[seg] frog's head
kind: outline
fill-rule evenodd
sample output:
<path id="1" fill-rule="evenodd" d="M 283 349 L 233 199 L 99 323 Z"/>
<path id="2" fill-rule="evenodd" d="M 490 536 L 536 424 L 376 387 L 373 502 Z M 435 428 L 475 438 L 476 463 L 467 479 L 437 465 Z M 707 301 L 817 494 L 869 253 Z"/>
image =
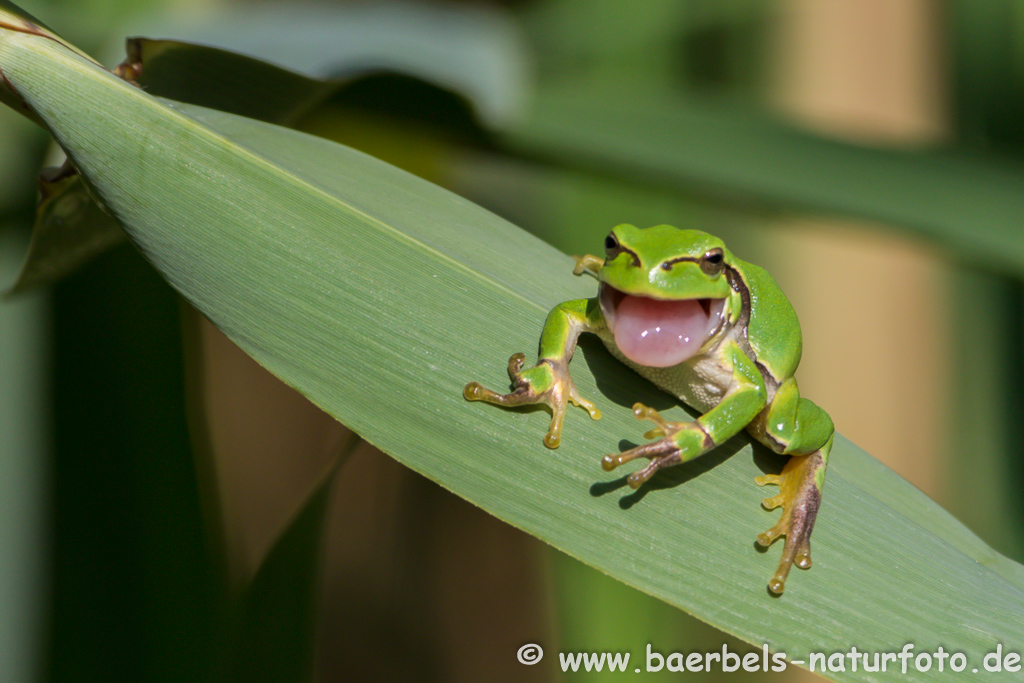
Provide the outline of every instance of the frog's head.
<path id="1" fill-rule="evenodd" d="M 624 223 L 614 228 L 605 239 L 606 261 L 599 274 L 601 285 L 600 302 L 603 315 L 618 348 L 627 358 L 641 365 L 651 367 L 669 367 L 685 361 L 697 353 L 720 330 L 728 312 L 727 303 L 733 291 L 724 272 L 733 257 L 718 238 L 698 230 L 684 230 L 665 225 L 642 229 Z"/>

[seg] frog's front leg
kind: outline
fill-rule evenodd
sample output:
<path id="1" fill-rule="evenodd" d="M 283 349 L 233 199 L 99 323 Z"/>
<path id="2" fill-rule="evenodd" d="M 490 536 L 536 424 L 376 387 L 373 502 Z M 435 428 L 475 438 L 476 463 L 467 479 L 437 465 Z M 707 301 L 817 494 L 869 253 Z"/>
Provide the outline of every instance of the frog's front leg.
<path id="1" fill-rule="evenodd" d="M 554 308 L 546 319 L 540 342 L 540 359 L 534 367 L 522 370 L 526 355 L 518 353 L 510 357 L 508 370 L 514 391 L 502 395 L 484 387 L 477 382 L 469 382 L 464 389 L 464 398 L 473 401 L 483 401 L 502 406 L 515 406 L 529 404 L 545 404 L 552 410 L 552 419 L 543 443 L 550 448 L 558 448 L 567 402 L 586 408 L 593 419 L 599 419 L 601 414 L 594 404 L 579 395 L 569 373 L 568 367 L 581 332 L 595 332 L 602 323 L 598 299 L 582 299 L 565 302 Z"/>
<path id="2" fill-rule="evenodd" d="M 742 429 L 762 411 L 765 405 L 765 388 L 762 376 L 750 358 L 733 342 L 728 342 L 721 351 L 723 360 L 732 365 L 732 384 L 718 404 L 694 422 L 673 422 L 664 420 L 657 411 L 638 403 L 633 408 L 635 417 L 655 422 L 656 428 L 646 433 L 645 438 L 657 440 L 615 455 L 606 455 L 602 461 L 602 467 L 608 471 L 637 458 L 647 458 L 651 461 L 644 469 L 631 473 L 627 480 L 632 489 L 638 488 L 661 468 L 689 461 L 723 443 Z"/>
<path id="3" fill-rule="evenodd" d="M 828 458 L 833 443 L 834 427 L 828 414 L 808 399 L 800 397 L 796 380 L 790 377 L 779 387 L 763 419 L 750 428 L 752 435 L 777 452 L 792 456 L 779 475 L 764 475 L 755 480 L 760 485 L 774 484 L 779 486 L 781 493 L 762 502 L 767 509 L 783 508 L 783 515 L 772 528 L 758 536 L 758 543 L 766 547 L 780 536 L 785 536 L 785 546 L 775 574 L 769 584 L 769 589 L 778 595 L 783 592 L 786 578 L 793 564 L 805 570 L 811 566 L 810 541 L 820 503 Z"/>

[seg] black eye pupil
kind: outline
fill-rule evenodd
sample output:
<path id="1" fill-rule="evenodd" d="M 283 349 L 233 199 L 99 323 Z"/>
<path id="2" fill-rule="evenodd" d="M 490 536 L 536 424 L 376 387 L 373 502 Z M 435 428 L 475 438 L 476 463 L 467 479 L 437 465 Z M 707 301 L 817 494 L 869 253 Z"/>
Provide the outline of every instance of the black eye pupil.
<path id="1" fill-rule="evenodd" d="M 615 249 L 618 245 L 617 240 L 614 235 L 610 234 L 605 238 L 604 243 L 606 250 L 611 250 Z"/>
<path id="2" fill-rule="evenodd" d="M 707 261 L 713 264 L 717 264 L 721 262 L 723 257 L 723 254 L 719 252 L 714 252 L 707 255 L 706 258 Z"/>

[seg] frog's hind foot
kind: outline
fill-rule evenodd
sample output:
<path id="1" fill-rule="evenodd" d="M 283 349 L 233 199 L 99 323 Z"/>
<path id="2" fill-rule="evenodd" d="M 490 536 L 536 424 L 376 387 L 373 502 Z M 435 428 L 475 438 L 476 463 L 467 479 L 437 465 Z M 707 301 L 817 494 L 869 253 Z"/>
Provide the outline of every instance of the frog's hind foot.
<path id="1" fill-rule="evenodd" d="M 782 516 L 774 526 L 757 537 L 757 543 L 768 548 L 779 536 L 786 536 L 783 553 L 775 573 L 768 585 L 773 594 L 782 594 L 788 574 L 793 564 L 802 569 L 811 568 L 810 539 L 820 504 L 827 450 L 823 449 L 807 455 L 792 456 L 780 475 L 764 475 L 754 479 L 758 485 L 778 485 L 781 491 L 777 496 L 763 499 L 763 506 L 768 509 L 783 508 Z"/>

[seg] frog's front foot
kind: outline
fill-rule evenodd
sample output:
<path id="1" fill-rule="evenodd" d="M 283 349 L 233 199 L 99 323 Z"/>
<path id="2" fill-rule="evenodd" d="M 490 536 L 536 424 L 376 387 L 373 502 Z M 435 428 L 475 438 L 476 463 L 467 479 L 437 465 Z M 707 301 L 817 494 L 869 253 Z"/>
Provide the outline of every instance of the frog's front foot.
<path id="1" fill-rule="evenodd" d="M 462 393 L 466 399 L 472 401 L 482 401 L 508 407 L 531 404 L 545 404 L 552 410 L 552 418 L 549 429 L 544 438 L 545 446 L 556 449 L 560 444 L 560 438 L 567 401 L 587 410 L 593 419 L 599 419 L 602 415 L 593 403 L 582 398 L 578 393 L 570 377 L 566 363 L 551 359 L 543 359 L 535 366 L 526 370 L 522 369 L 525 359 L 524 353 L 517 353 L 509 358 L 508 371 L 514 390 L 506 394 L 500 394 L 484 387 L 477 382 L 469 382 Z"/>
<path id="2" fill-rule="evenodd" d="M 767 547 L 780 536 L 786 536 L 783 553 L 775 573 L 769 584 L 769 589 L 776 594 L 782 594 L 788 573 L 794 564 L 804 570 L 811 567 L 810 538 L 821 501 L 821 483 L 824 472 L 825 462 L 821 452 L 817 451 L 808 455 L 791 457 L 780 475 L 766 475 L 755 478 L 756 483 L 761 486 L 772 484 L 780 486 L 780 494 L 763 500 L 764 507 L 770 510 L 782 506 L 784 512 L 776 525 L 758 536 L 757 540 L 760 545 Z"/>
<path id="3" fill-rule="evenodd" d="M 664 420 L 656 410 L 637 402 L 633 407 L 634 416 L 640 419 L 654 422 L 656 427 L 645 434 L 645 438 L 657 440 L 614 455 L 606 455 L 602 460 L 603 470 L 610 471 L 623 464 L 637 458 L 647 458 L 651 461 L 646 467 L 629 475 L 627 481 L 632 489 L 637 489 L 661 468 L 674 465 L 692 459 L 712 446 L 710 438 L 696 422 L 676 422 Z"/>
<path id="4" fill-rule="evenodd" d="M 576 275 L 581 275 L 586 272 L 589 272 L 596 276 L 605 263 L 605 259 L 588 254 L 583 256 L 574 256 L 576 263 L 573 272 Z"/>

